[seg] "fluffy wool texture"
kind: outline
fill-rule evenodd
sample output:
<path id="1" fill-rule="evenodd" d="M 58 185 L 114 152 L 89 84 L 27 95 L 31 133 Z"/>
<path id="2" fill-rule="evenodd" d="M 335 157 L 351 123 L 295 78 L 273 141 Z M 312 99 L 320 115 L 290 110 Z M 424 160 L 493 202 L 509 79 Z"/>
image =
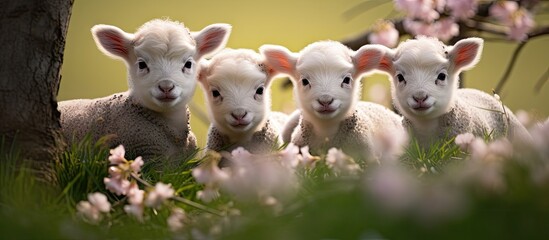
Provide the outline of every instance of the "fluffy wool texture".
<path id="1" fill-rule="evenodd" d="M 413 135 L 417 138 L 420 145 L 427 148 L 433 142 L 443 138 L 454 137 L 462 133 L 472 133 L 477 136 L 484 136 L 491 133 L 494 138 L 506 136 L 512 140 L 524 142 L 530 141 L 530 137 L 527 131 L 517 119 L 512 112 L 493 96 L 475 89 L 458 89 L 459 83 L 459 75 L 462 71 L 470 69 L 480 60 L 483 44 L 482 38 L 471 38 L 460 40 L 453 46 L 447 46 L 435 38 L 421 37 L 403 42 L 395 49 L 386 48 L 386 52 L 378 68 L 392 76 L 392 94 L 395 107 L 404 117 L 404 125 L 412 130 Z"/>
<path id="2" fill-rule="evenodd" d="M 163 117 L 158 113 L 145 108 L 136 102 L 130 97 L 128 91 L 93 100 L 82 99 L 59 102 L 59 109 L 62 113 L 61 122 L 65 139 L 81 140 L 89 133 L 94 140 L 107 135 L 109 147 L 113 148 L 121 144 L 127 149 L 126 158 L 131 159 L 140 156 L 148 160 L 160 156 L 190 156 L 196 151 L 196 136 L 191 132 L 189 122 L 184 123 L 187 127 L 188 131 L 176 131 L 166 125 Z M 187 117 L 190 114 L 187 109 Z"/>
<path id="3" fill-rule="evenodd" d="M 144 24 L 135 34 L 126 32 L 114 26 L 106 25 L 97 25 L 92 28 L 93 37 L 99 49 L 105 54 L 113 58 L 123 60 L 127 67 L 129 90 L 105 98 L 72 100 L 59 103 L 63 133 L 66 138 L 75 142 L 81 141 L 87 133 L 91 134 L 93 140 L 106 136 L 113 136 L 108 142 L 110 148 L 123 144 L 130 157 L 143 156 L 146 160 L 157 157 L 189 157 L 196 149 L 196 140 L 189 126 L 189 113 L 187 105 L 194 93 L 197 81 L 197 62 L 205 55 L 214 53 L 220 48 L 224 47 L 231 29 L 228 24 L 213 24 L 197 32 L 191 32 L 181 23 L 168 20 L 155 19 Z"/>
<path id="4" fill-rule="evenodd" d="M 211 60 L 202 60 L 200 69 L 199 80 L 204 91 L 211 121 L 206 149 L 218 151 L 224 150 L 229 151 L 241 146 L 252 153 L 268 153 L 278 148 L 282 143 L 280 135 L 282 127 L 287 118 L 285 114 L 278 112 L 271 112 L 271 101 L 270 90 L 271 80 L 274 75 L 272 70 L 264 61 L 261 55 L 252 50 L 246 49 L 226 49 L 215 55 Z"/>
<path id="5" fill-rule="evenodd" d="M 224 134 L 217 128 L 213 125 L 210 126 L 208 134 L 207 149 L 217 151 L 231 151 L 240 146 L 252 153 L 256 154 L 267 153 L 271 152 L 279 148 L 281 143 L 280 140 L 280 134 L 287 118 L 286 114 L 278 112 L 270 112 L 262 128 L 252 133 L 250 137 L 242 141 L 236 142 L 231 141 L 228 135 Z"/>
<path id="6" fill-rule="evenodd" d="M 388 132 L 392 132 L 403 133 L 402 118 L 383 106 L 368 102 L 358 102 L 356 108 L 351 115 L 340 122 L 336 134 L 329 138 L 325 138 L 318 136 L 315 132 L 314 125 L 306 120 L 301 115 L 298 126 L 292 132 L 291 142 L 299 146 L 309 146 L 311 153 L 319 155 L 319 154 L 326 153 L 328 149 L 333 147 L 341 149 L 356 159 L 366 159 L 371 160 L 376 158 L 379 153 L 375 152 L 376 145 L 381 133 Z"/>
<path id="7" fill-rule="evenodd" d="M 398 134 L 405 134 L 401 123 L 402 118 L 385 107 L 372 103 L 358 101 L 361 87 L 360 81 L 362 76 L 370 71 L 379 64 L 382 53 L 378 45 L 368 45 L 363 47 L 355 52 L 338 42 L 332 41 L 321 41 L 310 44 L 298 53 L 294 53 L 281 46 L 267 45 L 261 46 L 260 51 L 275 70 L 289 75 L 293 82 L 299 110 L 293 113 L 284 129 L 283 136 L 286 142 L 291 131 L 291 142 L 299 146 L 309 146 L 312 153 L 322 154 L 332 147 L 341 148 L 346 153 L 358 159 L 375 160 L 380 154 L 376 145 L 381 134 L 390 130 Z"/>

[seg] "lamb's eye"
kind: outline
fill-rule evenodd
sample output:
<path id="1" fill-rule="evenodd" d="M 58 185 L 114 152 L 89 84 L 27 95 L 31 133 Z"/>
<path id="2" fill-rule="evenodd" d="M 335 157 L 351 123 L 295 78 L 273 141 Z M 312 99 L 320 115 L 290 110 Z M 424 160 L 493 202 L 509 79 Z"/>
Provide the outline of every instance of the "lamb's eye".
<path id="1" fill-rule="evenodd" d="M 143 61 L 138 61 L 138 68 L 141 70 L 143 70 L 147 68 L 148 67 L 146 63 Z"/>
<path id="2" fill-rule="evenodd" d="M 262 95 L 264 91 L 264 87 L 259 87 L 258 89 L 257 87 L 256 94 L 261 95 Z"/>
<path id="3" fill-rule="evenodd" d="M 192 60 L 191 62 L 190 60 L 186 62 L 184 66 L 184 68 L 189 69 L 192 67 Z"/>
<path id="4" fill-rule="evenodd" d="M 220 92 L 217 90 L 212 90 L 212 95 L 215 99 L 216 98 L 220 96 Z"/>
<path id="5" fill-rule="evenodd" d="M 348 76 L 347 76 L 343 79 L 343 83 L 346 84 L 350 84 L 351 78 Z"/>
<path id="6" fill-rule="evenodd" d="M 444 73 L 439 73 L 439 76 L 438 74 L 437 79 L 442 81 L 446 80 L 446 74 Z"/>
<path id="7" fill-rule="evenodd" d="M 306 86 L 310 84 L 308 80 L 304 78 L 301 80 L 303 86 Z"/>
<path id="8" fill-rule="evenodd" d="M 403 75 L 401 74 L 397 74 L 397 78 L 399 82 L 401 82 L 405 81 L 405 79 Z"/>

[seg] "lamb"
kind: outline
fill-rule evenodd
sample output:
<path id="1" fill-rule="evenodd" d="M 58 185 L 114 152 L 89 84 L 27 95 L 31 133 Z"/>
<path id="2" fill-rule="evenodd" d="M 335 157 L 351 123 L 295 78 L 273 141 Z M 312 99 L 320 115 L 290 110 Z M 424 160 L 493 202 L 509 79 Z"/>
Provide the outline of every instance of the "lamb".
<path id="1" fill-rule="evenodd" d="M 298 146 L 309 146 L 311 152 L 318 154 L 326 153 L 327 149 L 333 147 L 339 148 L 356 159 L 371 161 L 380 160 L 380 154 L 376 139 L 380 138 L 382 133 L 393 132 L 397 134 L 406 134 L 401 124 L 402 118 L 387 108 L 373 103 L 359 101 L 361 89 L 360 78 L 379 64 L 383 52 L 378 45 L 365 45 L 355 52 L 337 41 L 319 41 L 309 45 L 298 53 L 294 53 L 282 46 L 270 45 L 264 45 L 259 49 L 269 64 L 275 71 L 287 74 L 293 82 L 294 91 L 299 109 L 295 114 L 299 114 L 298 123 L 291 135 L 291 142 Z M 288 120 L 289 129 L 295 124 L 295 120 Z"/>
<path id="2" fill-rule="evenodd" d="M 529 135 L 527 131 L 508 108 L 503 106 L 501 102 L 492 96 L 476 89 L 458 89 L 460 72 L 473 68 L 479 62 L 483 46 L 483 40 L 479 38 L 469 38 L 461 40 L 452 46 L 447 46 L 435 38 L 421 36 L 401 43 L 395 50 L 384 47 L 385 53 L 377 69 L 389 75 L 392 79 L 392 96 L 395 107 L 404 117 L 403 124 L 412 130 L 412 134 L 416 137 L 421 146 L 427 148 L 435 141 L 448 137 L 454 137 L 462 133 L 472 133 L 477 136 L 483 136 L 487 133 L 492 133 L 494 137 L 509 135 L 511 139 L 523 139 L 519 141 L 529 141 Z"/>
<path id="3" fill-rule="evenodd" d="M 254 154 L 267 153 L 280 147 L 282 143 L 281 136 L 281 130 L 287 117 L 284 113 L 270 111 L 271 103 L 270 86 L 275 73 L 264 61 L 261 55 L 250 49 L 226 49 L 215 55 L 211 60 L 202 60 L 200 65 L 199 82 L 203 89 L 208 107 L 211 124 L 209 130 L 206 149 L 217 151 L 230 151 L 238 147 L 243 147 Z"/>
<path id="4" fill-rule="evenodd" d="M 193 96 L 197 80 L 197 62 L 205 55 L 214 53 L 225 46 L 232 27 L 227 24 L 212 24 L 197 32 L 191 32 L 181 23 L 168 20 L 155 19 L 148 22 L 139 28 L 135 34 L 127 33 L 117 27 L 108 25 L 96 25 L 91 30 L 98 48 L 105 54 L 113 58 L 123 60 L 127 66 L 129 87 L 127 91 L 96 99 L 79 99 L 60 102 L 61 122 L 64 138 L 79 142 L 89 133 L 94 140 L 107 135 L 112 137 L 107 142 L 110 148 L 123 144 L 130 159 L 140 155 L 147 159 L 158 157 L 188 157 L 196 152 L 196 139 L 189 125 L 190 112 L 187 105 Z"/>

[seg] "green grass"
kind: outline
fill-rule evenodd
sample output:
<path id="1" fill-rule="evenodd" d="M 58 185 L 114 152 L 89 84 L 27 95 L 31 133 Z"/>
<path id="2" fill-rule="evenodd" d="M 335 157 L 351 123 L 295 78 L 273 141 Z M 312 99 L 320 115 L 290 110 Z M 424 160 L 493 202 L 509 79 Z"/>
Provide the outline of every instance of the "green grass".
<path id="1" fill-rule="evenodd" d="M 364 186 L 375 166 L 368 166 L 360 176 L 335 176 L 323 161 L 318 162 L 316 168 L 297 170 L 301 184 L 296 197 L 285 202 L 283 211 L 275 212 L 259 204 L 238 202 L 225 195 L 206 206 L 222 211 L 237 207 L 240 211 L 240 216 L 218 217 L 179 202 L 172 202 L 157 211 L 145 210 L 145 223 L 141 223 L 124 213 L 123 209 L 126 199 L 110 193 L 104 187 L 103 178 L 107 176 L 107 158 L 109 150 L 103 147 L 103 139 L 95 143 L 87 139 L 67 150 L 56 164 L 54 170 L 58 185 L 53 185 L 35 181 L 31 171 L 21 164 L 16 148 L 0 149 L 0 226 L 3 238 L 10 239 L 28 238 L 33 239 L 54 238 L 58 239 L 149 238 L 173 238 L 166 225 L 170 205 L 184 208 L 191 220 L 186 228 L 207 232 L 212 226 L 219 225 L 223 230 L 222 239 L 350 239 L 369 238 L 474 239 L 544 238 L 545 229 L 549 226 L 549 182 L 537 185 L 532 182 L 532 169 L 517 161 L 506 161 L 504 167 L 504 179 L 506 190 L 502 192 L 489 192 L 473 181 L 456 181 L 452 175 L 466 164 L 467 156 L 449 139 L 435 143 L 427 150 L 420 148 L 416 141 L 412 141 L 402 159 L 403 166 L 421 181 L 419 206 L 424 201 L 424 211 L 429 212 L 429 191 L 438 185 L 459 193 L 466 199 L 466 208 L 454 217 L 441 217 L 433 222 L 421 220 L 416 211 L 408 211 L 395 215 L 387 212 L 364 190 Z M 148 161 L 142 169 L 142 178 L 153 184 L 157 182 L 171 183 L 179 196 L 198 202 L 195 193 L 203 187 L 191 178 L 191 169 L 197 165 L 200 159 L 193 157 L 183 165 L 161 164 L 167 160 L 159 159 Z M 76 214 L 75 205 L 93 192 L 102 192 L 108 196 L 114 210 L 96 226 L 81 221 Z M 193 235 L 188 231 L 181 234 L 188 237 Z"/>

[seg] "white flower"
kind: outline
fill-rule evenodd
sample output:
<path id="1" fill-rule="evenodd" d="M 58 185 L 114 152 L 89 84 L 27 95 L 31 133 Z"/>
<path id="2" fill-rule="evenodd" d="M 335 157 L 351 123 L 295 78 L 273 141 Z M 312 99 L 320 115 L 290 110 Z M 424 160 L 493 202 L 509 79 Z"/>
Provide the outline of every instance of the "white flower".
<path id="1" fill-rule="evenodd" d="M 337 173 L 350 174 L 354 174 L 360 172 L 360 166 L 354 162 L 354 160 L 339 149 L 332 148 L 328 150 L 326 158 L 326 163 L 328 167 L 332 169 Z"/>
<path id="2" fill-rule="evenodd" d="M 399 157 L 403 154 L 408 143 L 408 137 L 407 132 L 395 129 L 390 129 L 379 133 L 378 140 L 375 145 L 373 150 L 377 156 L 376 156 L 381 163 L 392 164 L 397 162 Z"/>
<path id="3" fill-rule="evenodd" d="M 145 201 L 145 205 L 150 207 L 157 208 L 166 200 L 174 196 L 174 191 L 170 184 L 165 184 L 160 182 L 158 183 L 157 183 L 152 191 L 148 193 L 147 197 Z"/>
<path id="4" fill-rule="evenodd" d="M 125 150 L 123 146 L 124 145 L 120 145 L 114 149 L 111 149 L 110 151 L 110 155 L 108 158 L 108 159 L 112 165 L 116 165 L 124 163 L 127 161 L 124 156 L 125 154 Z"/>
<path id="5" fill-rule="evenodd" d="M 184 210 L 180 208 L 173 208 L 172 211 L 171 215 L 167 218 L 167 224 L 170 229 L 172 232 L 176 232 L 180 230 L 184 227 L 184 223 L 182 223 L 186 220 L 186 216 Z"/>

